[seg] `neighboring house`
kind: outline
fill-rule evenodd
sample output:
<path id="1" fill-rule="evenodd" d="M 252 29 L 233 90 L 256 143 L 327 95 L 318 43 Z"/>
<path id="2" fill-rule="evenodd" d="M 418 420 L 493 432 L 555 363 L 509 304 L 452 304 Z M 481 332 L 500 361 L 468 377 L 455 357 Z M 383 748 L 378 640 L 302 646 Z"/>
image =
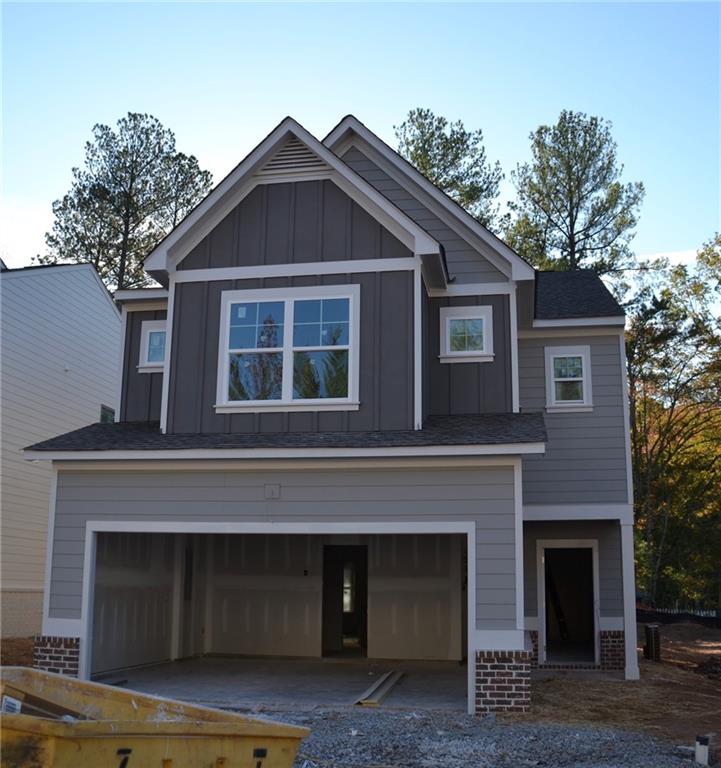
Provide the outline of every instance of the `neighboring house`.
<path id="1" fill-rule="evenodd" d="M 123 308 L 125 348 L 118 424 L 93 426 L 35 445 L 26 456 L 53 462 L 56 481 L 52 563 L 38 663 L 83 676 L 115 668 L 208 653 L 468 660 L 468 711 L 523 709 L 529 704 L 529 665 L 619 669 L 637 678 L 630 463 L 622 310 L 593 273 L 538 273 L 350 115 L 320 142 L 289 117 L 264 139 L 148 257 L 144 267 L 164 288 L 117 293 Z M 67 657 L 59 666 L 43 653 L 51 646 Z"/>
<path id="2" fill-rule="evenodd" d="M 2 637 L 30 636 L 41 630 L 42 600 L 45 577 L 48 514 L 53 473 L 49 464 L 25 461 L 21 450 L 31 442 L 101 420 L 103 414 L 112 421 L 117 393 L 118 360 L 121 332 L 120 313 L 91 264 L 0 269 L 0 380 L 1 484 L 0 488 L 2 616 Z"/>

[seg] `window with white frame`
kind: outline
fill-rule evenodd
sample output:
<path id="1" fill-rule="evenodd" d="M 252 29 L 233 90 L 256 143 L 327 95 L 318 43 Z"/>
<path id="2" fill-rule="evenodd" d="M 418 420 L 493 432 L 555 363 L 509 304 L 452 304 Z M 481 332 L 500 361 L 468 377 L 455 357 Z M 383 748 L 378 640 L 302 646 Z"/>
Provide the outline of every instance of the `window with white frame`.
<path id="1" fill-rule="evenodd" d="M 566 410 L 590 409 L 592 405 L 590 346 L 574 346 L 572 347 L 546 347 L 545 352 L 546 382 L 546 391 L 547 409 L 559 411 Z"/>
<path id="2" fill-rule="evenodd" d="M 468 362 L 488 362 L 493 360 L 493 340 L 492 307 L 486 306 L 440 307 L 440 360 L 445 363 Z"/>
<path id="3" fill-rule="evenodd" d="M 162 371 L 165 358 L 166 324 L 166 320 L 159 320 L 157 321 L 143 321 L 141 327 L 140 351 L 138 368 L 139 372 L 155 372 Z"/>
<path id="4" fill-rule="evenodd" d="M 351 409 L 357 405 L 359 286 L 322 286 L 313 288 L 275 289 L 223 292 L 221 304 L 221 326 L 216 409 L 223 411 L 251 409 L 260 410 L 294 408 L 310 410 L 329 408 Z"/>

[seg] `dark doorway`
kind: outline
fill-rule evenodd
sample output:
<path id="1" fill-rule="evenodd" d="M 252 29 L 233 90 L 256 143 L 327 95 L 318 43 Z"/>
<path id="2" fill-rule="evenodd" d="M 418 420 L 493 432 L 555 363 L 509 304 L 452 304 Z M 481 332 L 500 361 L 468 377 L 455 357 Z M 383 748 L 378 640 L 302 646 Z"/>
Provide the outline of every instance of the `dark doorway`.
<path id="1" fill-rule="evenodd" d="M 323 655 L 348 655 L 365 656 L 367 647 L 367 547 L 363 545 L 325 545 L 324 549 L 323 570 Z"/>
<path id="2" fill-rule="evenodd" d="M 545 594 L 546 658 L 547 663 L 595 663 L 595 643 L 593 557 L 592 548 L 547 548 L 545 552 Z"/>

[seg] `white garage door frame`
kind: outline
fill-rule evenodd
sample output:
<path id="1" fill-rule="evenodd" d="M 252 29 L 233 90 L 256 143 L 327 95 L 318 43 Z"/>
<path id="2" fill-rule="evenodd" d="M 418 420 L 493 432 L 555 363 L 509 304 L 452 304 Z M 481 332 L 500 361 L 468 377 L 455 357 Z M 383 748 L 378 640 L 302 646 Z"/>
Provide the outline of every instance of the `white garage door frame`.
<path id="1" fill-rule="evenodd" d="M 303 522 L 295 523 L 255 522 L 188 522 L 130 521 L 88 521 L 86 525 L 80 631 L 79 678 L 90 679 L 92 653 L 92 633 L 97 535 L 103 533 L 225 534 L 346 534 L 369 535 L 398 534 L 461 534 L 467 538 L 467 605 L 468 659 L 467 700 L 469 714 L 475 713 L 475 650 L 485 645 L 483 633 L 476 630 L 476 560 L 476 534 L 475 523 L 469 521 L 405 522 Z"/>

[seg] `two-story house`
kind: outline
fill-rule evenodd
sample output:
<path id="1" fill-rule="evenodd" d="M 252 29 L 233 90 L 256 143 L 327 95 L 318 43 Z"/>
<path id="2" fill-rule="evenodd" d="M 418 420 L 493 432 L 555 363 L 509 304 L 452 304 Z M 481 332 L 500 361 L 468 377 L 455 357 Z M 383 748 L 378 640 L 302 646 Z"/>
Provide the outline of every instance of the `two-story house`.
<path id="1" fill-rule="evenodd" d="M 93 426 L 32 446 L 27 457 L 52 461 L 55 475 L 43 635 L 37 641 L 39 664 L 86 677 L 99 671 L 208 653 L 320 657 L 343 654 L 390 659 L 468 659 L 468 711 L 527 708 L 530 665 L 624 670 L 627 678 L 637 678 L 630 461 L 622 310 L 594 273 L 538 273 L 350 115 L 321 142 L 290 118 L 285 119 L 149 255 L 144 266 L 163 288 L 119 292 L 125 331 L 118 423 Z"/>

